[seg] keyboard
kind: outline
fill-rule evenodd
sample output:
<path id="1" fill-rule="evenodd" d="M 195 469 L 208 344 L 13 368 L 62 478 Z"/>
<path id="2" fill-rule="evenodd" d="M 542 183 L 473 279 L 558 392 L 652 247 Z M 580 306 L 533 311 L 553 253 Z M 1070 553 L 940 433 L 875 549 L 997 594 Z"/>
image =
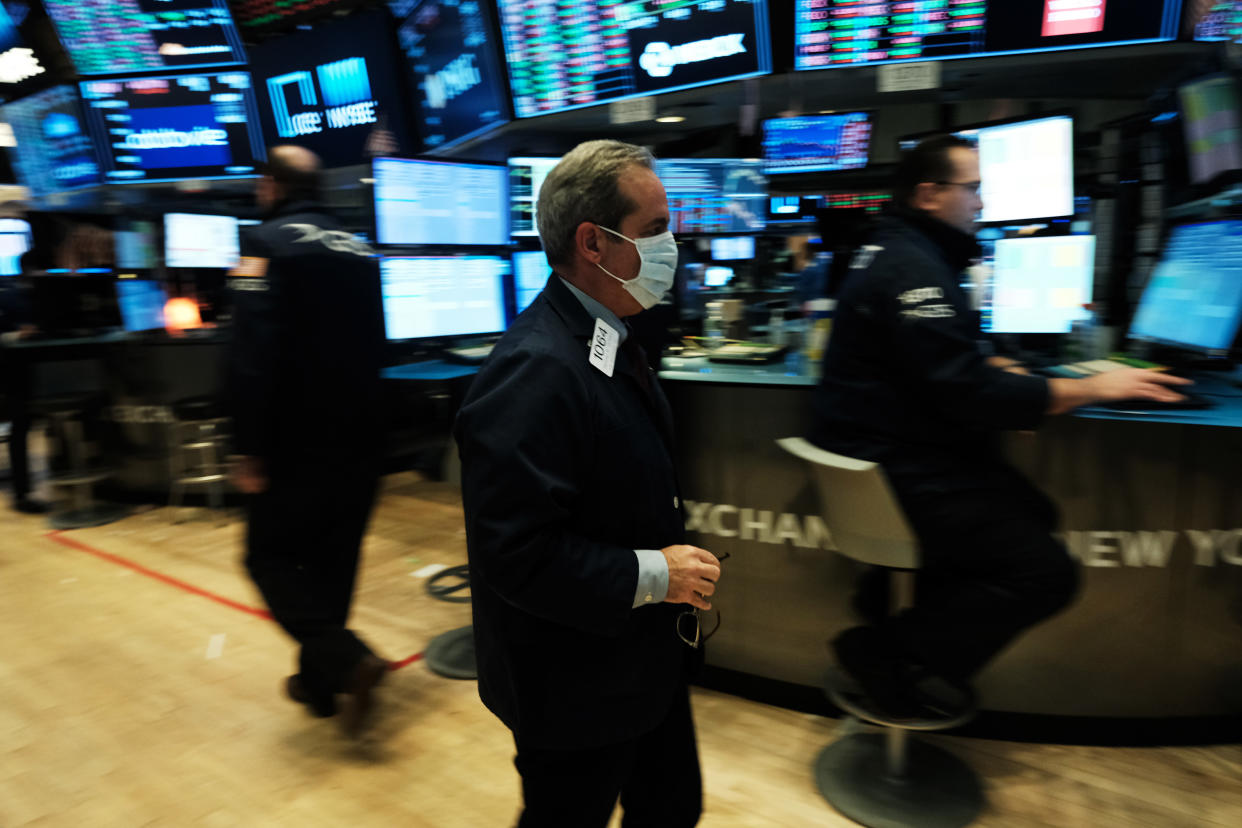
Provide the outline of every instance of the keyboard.
<path id="1" fill-rule="evenodd" d="M 482 345 L 457 347 L 448 349 L 443 353 L 446 361 L 462 364 L 479 364 L 489 356 L 494 346 L 493 342 Z"/>
<path id="2" fill-rule="evenodd" d="M 1156 411 L 1199 410 L 1213 407 L 1215 403 L 1212 399 L 1178 387 L 1177 391 L 1184 396 L 1183 400 L 1168 402 L 1142 399 L 1136 400 L 1126 400 L 1103 403 L 1096 403 L 1089 407 L 1120 411 Z"/>
<path id="3" fill-rule="evenodd" d="M 725 363 L 762 364 L 774 362 L 782 356 L 787 350 L 787 346 L 750 342 L 729 342 L 709 352 L 708 357 L 709 362 Z"/>
<path id="4" fill-rule="evenodd" d="M 1117 356 L 1113 358 L 1089 360 L 1080 362 L 1041 367 L 1037 372 L 1043 375 L 1061 378 L 1080 379 L 1099 374 L 1126 368 L 1142 368 L 1160 371 L 1168 370 L 1167 366 L 1135 359 Z"/>

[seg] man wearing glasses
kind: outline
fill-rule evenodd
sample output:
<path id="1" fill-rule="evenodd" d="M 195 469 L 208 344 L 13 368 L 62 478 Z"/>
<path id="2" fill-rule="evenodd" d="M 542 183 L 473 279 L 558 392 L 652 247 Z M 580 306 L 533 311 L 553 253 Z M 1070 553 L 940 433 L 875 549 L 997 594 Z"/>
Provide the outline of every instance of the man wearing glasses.
<path id="1" fill-rule="evenodd" d="M 979 158 L 971 142 L 949 135 L 926 140 L 903 157 L 895 174 L 894 209 L 855 257 L 841 293 L 820 387 L 815 391 L 812 441 L 830 451 L 881 463 L 920 542 L 924 564 L 918 575 L 914 608 L 887 620 L 886 578 L 880 570 L 864 578 L 854 604 L 869 624 L 845 631 L 832 642 L 838 661 L 882 710 L 895 718 L 931 718 L 955 712 L 970 701 L 969 680 L 1021 632 L 1070 604 L 1077 587 L 1077 572 L 1062 543 L 1054 537 L 1056 507 L 1003 458 L 1000 448 L 1001 431 L 1034 429 L 1045 417 L 1096 402 L 1140 398 L 1175 401 L 1180 396 L 1169 387 L 1185 380 L 1130 368 L 1079 380 L 1032 377 L 1013 361 L 989 355 L 978 320 L 962 287 L 964 268 L 980 254 L 974 237 L 976 217 L 981 210 Z"/>
<path id="2" fill-rule="evenodd" d="M 674 467 L 670 410 L 654 374 L 623 319 L 655 306 L 671 286 L 678 256 L 665 194 L 647 150 L 615 141 L 592 141 L 571 150 L 549 174 L 538 195 L 536 224 L 553 274 L 542 292 L 509 328 L 475 378 L 457 420 L 481 700 L 514 732 L 524 800 L 519 828 L 605 828 L 619 798 L 627 825 L 685 828 L 696 824 L 701 810 L 700 773 L 687 685 L 703 637 L 698 612 L 708 610 L 721 567 L 712 553 L 684 544 L 684 515 Z"/>

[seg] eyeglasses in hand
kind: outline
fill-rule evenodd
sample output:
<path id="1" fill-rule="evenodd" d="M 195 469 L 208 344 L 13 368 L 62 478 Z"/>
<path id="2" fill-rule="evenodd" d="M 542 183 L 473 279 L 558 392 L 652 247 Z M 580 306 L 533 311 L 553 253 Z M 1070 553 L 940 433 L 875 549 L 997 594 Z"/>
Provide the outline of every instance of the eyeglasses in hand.
<path id="1" fill-rule="evenodd" d="M 678 636 L 684 643 L 693 648 L 698 648 L 719 630 L 721 622 L 721 615 L 719 610 L 703 611 L 696 607 L 679 613 L 676 620 L 676 631 Z M 709 630 L 704 633 L 701 613 L 710 613 L 714 621 Z M 722 563 L 730 557 L 730 553 L 726 552 L 717 556 L 718 562 Z"/>

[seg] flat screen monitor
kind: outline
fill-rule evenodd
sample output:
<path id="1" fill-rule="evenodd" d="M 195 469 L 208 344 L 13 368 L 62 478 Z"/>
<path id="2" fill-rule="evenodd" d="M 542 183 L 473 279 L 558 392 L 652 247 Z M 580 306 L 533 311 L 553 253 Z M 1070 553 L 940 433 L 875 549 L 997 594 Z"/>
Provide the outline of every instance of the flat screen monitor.
<path id="1" fill-rule="evenodd" d="M 549 173 L 561 159 L 548 157 L 515 157 L 508 160 L 510 182 L 511 232 L 514 237 L 538 235 L 536 212 L 538 196 L 544 180 Z"/>
<path id="2" fill-rule="evenodd" d="M 110 183 L 136 183 L 199 179 L 240 178 L 256 176 L 256 166 L 266 158 L 250 76 L 246 71 L 217 74 L 176 75 L 87 81 L 81 84 L 90 127 L 105 166 L 105 179 Z"/>
<path id="3" fill-rule="evenodd" d="M 1171 230 L 1161 259 L 1149 278 L 1129 330 L 1130 338 L 1152 341 L 1198 352 L 1215 353 L 1228 351 L 1236 337 L 1242 316 L 1242 220 L 1235 219 L 1180 225 Z"/>
<path id="4" fill-rule="evenodd" d="M 197 268 L 228 269 L 237 265 L 240 255 L 240 246 L 237 219 L 229 216 L 176 213 L 165 214 L 165 254 L 166 266 L 172 268 Z"/>
<path id="5" fill-rule="evenodd" d="M 157 281 L 133 279 L 120 279 L 115 284 L 118 304 L 123 326 L 129 333 L 164 328 L 164 308 L 167 301 L 167 296 L 162 286 Z"/>
<path id="6" fill-rule="evenodd" d="M 760 160 L 728 159 L 662 159 L 657 161 L 656 171 L 666 191 L 672 220 L 670 229 L 675 233 L 730 234 L 759 232 L 766 227 L 768 202 L 767 183 Z"/>
<path id="7" fill-rule="evenodd" d="M 991 320 L 985 327 L 995 333 L 1028 334 L 1068 333 L 1074 321 L 1084 317 L 1084 305 L 1092 302 L 1095 256 L 1095 237 L 1087 235 L 1006 239 L 998 240 L 995 245 L 990 313 L 984 315 Z"/>
<path id="8" fill-rule="evenodd" d="M 785 196 L 773 196 L 769 198 L 767 223 L 772 224 L 805 224 L 814 223 L 816 211 L 821 207 L 821 197 L 815 196 L 783 195 Z"/>
<path id="9" fill-rule="evenodd" d="M 845 113 L 769 119 L 763 123 L 763 137 L 765 173 L 772 174 L 839 171 L 865 167 L 868 162 L 872 126 L 870 115 L 864 112 Z"/>
<path id="10" fill-rule="evenodd" d="M 381 9 L 322 24 L 310 30 L 266 41 L 250 49 L 250 65 L 262 129 L 268 145 L 292 142 L 316 152 L 328 168 L 363 163 L 369 146 L 381 145 L 386 153 L 409 147 L 403 92 L 398 83 L 398 65 L 390 17 Z"/>
<path id="11" fill-rule="evenodd" d="M 490 130 L 508 120 L 507 93 L 490 4 L 476 0 L 414 0 L 393 5 L 399 19 L 398 36 L 401 48 L 416 81 L 420 129 L 426 150 L 445 148 Z"/>
<path id="12" fill-rule="evenodd" d="M 767 0 L 695 0 L 666 4 L 629 0 L 568 6 L 558 0 L 497 0 L 516 116 L 528 117 L 640 95 L 650 95 L 771 72 Z"/>
<path id="13" fill-rule="evenodd" d="M 849 190 L 829 192 L 822 197 L 822 207 L 832 210 L 850 210 L 861 209 L 868 213 L 879 213 L 891 202 L 892 196 L 890 192 L 884 191 L 870 191 Z"/>
<path id="14" fill-rule="evenodd" d="M 132 221 L 126 223 L 114 232 L 116 263 L 119 268 L 130 269 L 150 269 L 157 266 L 157 241 L 155 224 L 148 221 Z"/>
<path id="15" fill-rule="evenodd" d="M 239 30 L 247 35 L 290 30 L 301 21 L 329 15 L 340 9 L 354 9 L 363 4 L 356 0 L 233 0 L 230 4 L 233 9 L 234 19 Z"/>
<path id="16" fill-rule="evenodd" d="M 1194 184 L 1206 183 L 1222 174 L 1242 169 L 1242 102 L 1237 83 L 1232 77 L 1223 75 L 1202 79 L 1179 87 L 1180 104 L 1191 179 Z"/>
<path id="17" fill-rule="evenodd" d="M 753 260 L 755 256 L 755 239 L 752 235 L 742 237 L 730 237 L 714 238 L 710 240 L 710 246 L 712 261 L 718 261 Z"/>
<path id="18" fill-rule="evenodd" d="M 21 258 L 29 249 L 31 241 L 31 229 L 29 223 L 21 219 L 6 218 L 0 220 L 0 276 L 13 276 L 21 274 Z"/>
<path id="19" fill-rule="evenodd" d="M 1183 37 L 1190 40 L 1214 42 L 1228 41 L 1242 42 L 1242 0 L 1187 0 L 1186 5 L 1187 9 L 1184 22 Z"/>
<path id="20" fill-rule="evenodd" d="M 734 276 L 734 269 L 724 266 L 707 266 L 704 271 L 703 283 L 705 287 L 722 287 L 726 286 Z"/>
<path id="21" fill-rule="evenodd" d="M 378 243 L 392 245 L 480 246 L 501 246 L 509 243 L 508 176 L 506 166 L 409 159 L 379 158 L 373 163 L 375 207 Z"/>
<path id="22" fill-rule="evenodd" d="M 543 251 L 520 251 L 513 254 L 515 286 L 516 312 L 521 313 L 545 287 L 552 273 L 552 269 Z"/>
<path id="23" fill-rule="evenodd" d="M 226 0 L 44 0 L 48 14 L 55 26 L 60 40 L 80 75 L 85 76 L 149 71 L 193 69 L 246 63 L 246 54 Z"/>
<path id="24" fill-rule="evenodd" d="M 16 146 L 9 150 L 17 178 L 36 198 L 100 183 L 100 171 L 90 134 L 85 125 L 80 101 L 76 89 L 61 84 L 5 105 L 2 116 L 12 127 Z"/>
<path id="25" fill-rule="evenodd" d="M 1182 0 L 947 0 L 794 0 L 795 68 L 800 70 L 903 61 L 917 61 L 1064 50 L 1167 41 L 1178 37 Z"/>
<path id="26" fill-rule="evenodd" d="M 441 257 L 419 256 L 415 257 L 385 257 L 380 261 L 386 334 L 389 340 L 435 338 L 496 333 L 505 330 L 504 280 L 509 270 L 508 258 L 497 256 L 463 256 Z"/>

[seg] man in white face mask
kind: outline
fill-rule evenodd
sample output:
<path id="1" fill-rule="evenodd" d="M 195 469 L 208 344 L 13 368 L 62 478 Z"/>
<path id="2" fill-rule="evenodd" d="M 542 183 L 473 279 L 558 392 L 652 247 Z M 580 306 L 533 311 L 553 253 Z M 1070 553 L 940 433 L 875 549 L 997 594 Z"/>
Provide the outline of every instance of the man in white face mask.
<path id="1" fill-rule="evenodd" d="M 717 621 L 708 617 L 721 566 L 711 552 L 684 544 L 684 515 L 673 461 L 671 411 L 624 319 L 658 303 L 672 285 L 677 258 L 665 193 L 646 150 L 616 141 L 593 141 L 575 148 L 547 175 L 538 198 L 537 223 L 552 274 L 545 289 L 515 321 L 481 368 L 459 413 L 455 432 L 461 456 L 480 697 L 514 733 L 524 797 L 520 828 L 605 828 L 619 799 L 628 825 L 687 828 L 696 824 L 702 807 L 699 767 L 687 687 L 690 672 L 702 658 L 701 643 Z"/>

